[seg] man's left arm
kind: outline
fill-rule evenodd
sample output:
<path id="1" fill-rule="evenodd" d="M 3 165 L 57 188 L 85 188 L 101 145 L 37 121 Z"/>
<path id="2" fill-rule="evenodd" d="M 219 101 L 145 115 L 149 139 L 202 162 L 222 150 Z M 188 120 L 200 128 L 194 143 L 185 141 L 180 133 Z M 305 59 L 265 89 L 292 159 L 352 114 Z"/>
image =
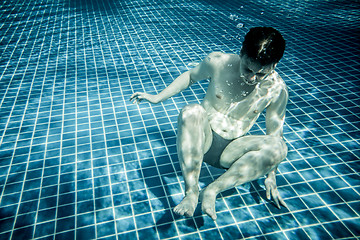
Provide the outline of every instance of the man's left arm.
<path id="1" fill-rule="evenodd" d="M 288 100 L 288 91 L 286 86 L 284 86 L 281 90 L 280 94 L 274 98 L 272 102 L 270 104 L 266 109 L 266 134 L 269 135 L 282 137 L 283 135 L 283 127 L 285 116 L 286 111 L 286 107 Z"/>

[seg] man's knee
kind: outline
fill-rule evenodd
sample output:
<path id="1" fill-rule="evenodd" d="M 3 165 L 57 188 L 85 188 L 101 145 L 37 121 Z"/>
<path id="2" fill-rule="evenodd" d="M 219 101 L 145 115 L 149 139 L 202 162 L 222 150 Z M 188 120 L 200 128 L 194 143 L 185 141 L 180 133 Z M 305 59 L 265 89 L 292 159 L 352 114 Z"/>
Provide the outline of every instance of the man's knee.
<path id="1" fill-rule="evenodd" d="M 275 158 L 279 161 L 281 161 L 285 159 L 286 158 L 288 149 L 286 144 L 282 137 L 265 135 L 264 138 L 263 144 L 261 147 L 262 151 L 263 151 L 269 155 L 269 156 L 273 156 Z"/>
<path id="2" fill-rule="evenodd" d="M 288 148 L 283 138 L 279 137 L 275 137 L 270 141 L 269 148 L 273 151 L 275 151 L 277 156 L 279 156 L 279 159 L 281 159 L 281 161 L 285 159 L 287 155 L 288 149 Z"/>
<path id="3" fill-rule="evenodd" d="M 179 125 L 180 124 L 188 124 L 188 123 L 196 125 L 197 124 L 203 124 L 204 121 L 206 117 L 206 112 L 205 110 L 201 105 L 197 104 L 192 104 L 185 106 L 181 111 L 178 118 Z"/>
<path id="4" fill-rule="evenodd" d="M 191 151 L 201 155 L 201 157 L 207 152 L 211 145 L 212 141 L 212 134 L 210 125 L 208 121 L 206 110 L 202 106 L 198 104 L 192 104 L 184 107 L 181 111 L 178 118 L 178 130 L 177 141 L 178 151 L 186 152 L 186 147 L 190 147 Z M 197 151 L 193 150 L 196 149 Z"/>

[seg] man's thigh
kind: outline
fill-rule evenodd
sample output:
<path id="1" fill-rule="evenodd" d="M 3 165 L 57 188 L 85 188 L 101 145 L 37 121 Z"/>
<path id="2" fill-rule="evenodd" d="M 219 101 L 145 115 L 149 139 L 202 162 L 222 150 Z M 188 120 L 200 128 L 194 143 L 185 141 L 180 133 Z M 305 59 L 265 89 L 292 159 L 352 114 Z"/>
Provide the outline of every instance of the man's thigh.
<path id="1" fill-rule="evenodd" d="M 184 147 L 189 148 L 191 153 L 193 148 L 197 148 L 202 155 L 207 152 L 211 145 L 212 141 L 212 132 L 210 124 L 208 120 L 207 114 L 205 109 L 201 105 L 197 104 L 191 104 L 184 107 L 181 111 L 178 117 L 178 122 L 177 143 L 178 151 Z"/>
<path id="2" fill-rule="evenodd" d="M 260 158 L 266 161 L 266 159 L 275 164 L 279 164 L 283 160 L 285 159 L 287 152 L 287 148 L 285 143 L 281 137 L 272 136 L 268 135 L 247 135 L 234 140 L 226 146 L 222 153 L 220 157 L 220 166 L 223 168 L 230 168 L 232 164 L 236 161 L 240 160 L 246 154 L 252 152 L 257 152 Z"/>

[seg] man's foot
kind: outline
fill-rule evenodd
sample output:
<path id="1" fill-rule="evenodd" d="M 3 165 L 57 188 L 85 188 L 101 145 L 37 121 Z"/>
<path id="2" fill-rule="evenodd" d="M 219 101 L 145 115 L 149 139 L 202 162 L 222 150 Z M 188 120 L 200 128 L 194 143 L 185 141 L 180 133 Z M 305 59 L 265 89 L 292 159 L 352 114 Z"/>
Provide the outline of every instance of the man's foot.
<path id="1" fill-rule="evenodd" d="M 196 208 L 198 201 L 198 197 L 196 194 L 192 194 L 192 195 L 189 194 L 184 197 L 184 199 L 174 208 L 174 212 L 179 215 L 184 215 L 188 217 L 192 217 Z"/>
<path id="2" fill-rule="evenodd" d="M 215 192 L 207 188 L 205 188 L 200 194 L 200 199 L 202 203 L 202 211 L 212 218 L 215 221 L 217 218 L 215 208 L 216 195 L 218 195 Z"/>

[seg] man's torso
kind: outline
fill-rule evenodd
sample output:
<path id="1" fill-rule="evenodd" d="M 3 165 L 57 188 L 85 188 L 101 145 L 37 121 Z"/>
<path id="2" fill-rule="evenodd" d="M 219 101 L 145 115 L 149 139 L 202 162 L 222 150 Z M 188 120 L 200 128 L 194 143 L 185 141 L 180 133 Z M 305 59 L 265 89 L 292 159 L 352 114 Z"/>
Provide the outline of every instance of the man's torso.
<path id="1" fill-rule="evenodd" d="M 261 113 L 271 102 L 273 98 L 277 96 L 286 85 L 278 74 L 274 72 L 268 76 L 265 80 L 254 86 L 250 86 L 245 83 L 241 77 L 239 72 L 240 58 L 238 55 L 220 53 L 211 60 L 213 67 L 211 78 L 206 95 L 202 103 L 202 105 L 207 112 L 210 124 L 213 130 L 224 139 L 232 140 L 244 135 L 249 131 Z"/>

